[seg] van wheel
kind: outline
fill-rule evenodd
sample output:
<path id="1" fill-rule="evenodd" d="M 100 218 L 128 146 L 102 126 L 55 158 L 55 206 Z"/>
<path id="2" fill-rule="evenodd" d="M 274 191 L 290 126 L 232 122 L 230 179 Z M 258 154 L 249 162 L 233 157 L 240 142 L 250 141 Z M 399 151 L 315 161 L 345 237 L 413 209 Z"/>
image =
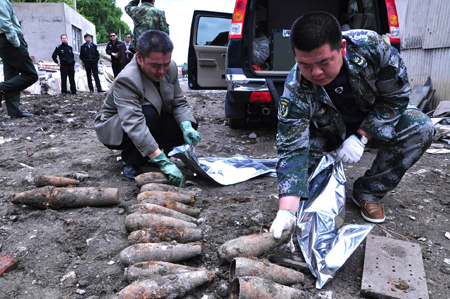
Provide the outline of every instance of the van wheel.
<path id="1" fill-rule="evenodd" d="M 228 118 L 228 126 L 232 129 L 240 129 L 245 127 L 246 121 L 245 119 L 241 118 Z"/>

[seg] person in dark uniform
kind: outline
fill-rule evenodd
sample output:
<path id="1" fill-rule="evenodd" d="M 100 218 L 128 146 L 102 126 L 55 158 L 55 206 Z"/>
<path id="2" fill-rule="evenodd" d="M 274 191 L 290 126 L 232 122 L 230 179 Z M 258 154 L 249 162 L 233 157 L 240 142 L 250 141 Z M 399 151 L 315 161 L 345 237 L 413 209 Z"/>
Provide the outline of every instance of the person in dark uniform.
<path id="1" fill-rule="evenodd" d="M 74 78 L 75 72 L 74 68 L 75 64 L 74 55 L 72 47 L 68 45 L 68 38 L 66 34 L 61 34 L 61 45 L 57 46 L 52 55 L 52 60 L 60 66 L 61 80 L 61 92 L 64 96 L 67 92 L 67 77 L 69 77 L 70 89 L 72 94 L 76 94 L 76 87 Z M 59 57 L 59 63 L 58 60 L 58 55 Z"/>
<path id="2" fill-rule="evenodd" d="M 107 45 L 106 48 L 106 53 L 111 56 L 111 64 L 115 78 L 118 75 L 121 69 L 121 66 L 119 52 L 119 48 L 122 43 L 121 41 L 117 40 L 117 36 L 115 32 L 113 30 L 110 34 L 110 40 Z"/>
<path id="3" fill-rule="evenodd" d="M 20 91 L 35 83 L 39 78 L 32 60 L 29 55 L 27 42 L 24 39 L 21 27 L 10 1 L 0 1 L 0 57 L 3 61 L 4 81 L 0 83 L 0 107 L 2 101 L 5 100 L 7 112 L 11 119 L 30 117 L 34 114 L 21 111 L 20 107 Z"/>
<path id="4" fill-rule="evenodd" d="M 92 80 L 91 73 L 93 74 L 97 89 L 98 92 L 103 92 L 98 75 L 98 69 L 99 53 L 97 49 L 97 45 L 92 42 L 92 35 L 87 33 L 83 36 L 86 42 L 81 46 L 80 57 L 85 67 L 87 78 L 88 85 L 90 92 L 95 92 L 92 84 Z"/>

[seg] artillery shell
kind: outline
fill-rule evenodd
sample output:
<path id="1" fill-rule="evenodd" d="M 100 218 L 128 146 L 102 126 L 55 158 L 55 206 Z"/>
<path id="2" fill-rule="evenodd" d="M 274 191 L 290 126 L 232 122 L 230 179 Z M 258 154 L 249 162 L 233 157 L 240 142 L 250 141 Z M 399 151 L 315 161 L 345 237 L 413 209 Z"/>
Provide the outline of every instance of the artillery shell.
<path id="1" fill-rule="evenodd" d="M 270 280 L 257 277 L 245 276 L 247 277 L 241 277 L 235 278 L 232 282 L 232 290 L 231 299 L 239 299 L 237 298 L 245 299 L 258 299 L 265 298 L 278 299 L 293 298 L 291 299 L 309 298 L 305 292 L 294 288 L 285 286 L 274 282 Z"/>
<path id="2" fill-rule="evenodd" d="M 156 183 L 169 184 L 169 182 L 168 177 L 164 174 L 160 172 L 147 172 L 149 173 L 144 173 L 139 175 L 135 177 L 135 181 L 139 188 L 140 186 L 150 183 Z"/>
<path id="3" fill-rule="evenodd" d="M 17 204 L 24 204 L 36 207 L 42 209 L 50 208 L 50 209 L 73 208 L 88 206 L 105 206 L 117 204 L 120 202 L 119 197 L 119 192 L 117 188 L 84 187 L 61 188 L 50 186 L 47 186 L 38 188 L 15 194 L 12 199 L 12 203 Z"/>
<path id="4" fill-rule="evenodd" d="M 174 186 L 172 185 L 156 183 L 149 183 L 141 186 L 140 191 L 140 192 L 151 191 L 167 191 L 180 193 L 187 194 L 195 198 L 198 194 L 199 194 L 200 190 L 199 188 L 195 188 L 198 190 L 193 190 Z"/>
<path id="5" fill-rule="evenodd" d="M 157 227 L 161 226 L 184 227 L 198 227 L 195 223 L 184 221 L 179 219 L 166 216 L 162 215 L 154 214 L 132 213 L 134 214 L 127 215 L 125 219 L 125 225 L 127 230 L 131 232 L 131 231 L 135 231 L 142 228 Z"/>
<path id="6" fill-rule="evenodd" d="M 171 209 L 190 216 L 197 218 L 200 214 L 200 209 L 175 201 L 166 200 L 151 198 L 147 198 L 139 200 L 138 198 L 138 203 L 147 203 L 159 205 L 169 209 Z"/>
<path id="7" fill-rule="evenodd" d="M 42 175 L 38 175 L 34 178 L 34 182 L 37 187 L 49 186 L 64 187 L 71 185 L 79 185 L 79 181 L 74 179 L 65 177 L 53 176 L 41 174 Z"/>
<path id="8" fill-rule="evenodd" d="M 158 226 L 160 227 L 145 228 L 131 232 L 128 238 L 130 244 L 143 243 L 154 243 L 175 241 L 178 243 L 187 243 L 192 242 L 199 241 L 203 238 L 202 230 L 197 228 L 177 227 L 163 226 Z"/>
<path id="9" fill-rule="evenodd" d="M 188 259 L 203 253 L 203 247 L 201 243 L 178 244 L 174 242 L 172 243 L 144 243 L 131 245 L 122 250 L 120 254 L 120 259 L 124 265 L 129 265 L 140 262 L 147 261 L 159 261 L 176 262 Z"/>
<path id="10" fill-rule="evenodd" d="M 232 280 L 236 277 L 249 276 L 256 276 L 265 278 L 284 285 L 289 285 L 298 283 L 304 281 L 304 274 L 300 272 L 284 267 L 271 263 L 267 259 L 262 259 L 239 257 L 235 257 L 231 263 L 230 270 L 230 280 Z"/>
<path id="11" fill-rule="evenodd" d="M 124 274 L 127 281 L 131 282 L 137 280 L 152 278 L 156 276 L 163 276 L 195 271 L 208 270 L 193 267 L 160 261 L 149 261 L 145 262 L 136 263 L 126 268 Z"/>
<path id="12" fill-rule="evenodd" d="M 138 204 L 131 206 L 130 210 L 131 212 L 142 213 L 149 213 L 158 214 L 171 217 L 190 222 L 197 223 L 197 219 L 188 215 L 181 213 L 171 209 L 166 208 L 162 206 L 153 204 L 144 203 L 142 204 Z"/>
<path id="13" fill-rule="evenodd" d="M 180 273 L 176 275 L 169 275 L 157 278 L 136 281 L 123 289 L 114 297 L 118 299 L 141 298 L 145 298 L 149 299 L 158 298 L 178 298 L 183 296 L 192 290 L 205 283 L 213 280 L 215 276 L 212 271 L 201 270 L 199 271 Z"/>
<path id="14" fill-rule="evenodd" d="M 280 239 L 275 239 L 272 232 L 243 236 L 226 242 L 220 246 L 218 250 L 220 258 L 231 262 L 232 259 L 236 257 L 257 257 L 271 250 L 277 246 L 288 241 L 291 235 L 291 231 L 287 230 L 283 232 L 283 233 Z"/>
<path id="15" fill-rule="evenodd" d="M 184 194 L 180 193 L 165 191 L 147 191 L 145 192 L 139 193 L 137 197 L 138 201 L 139 202 L 147 198 L 151 199 L 155 199 L 168 200 L 180 202 L 186 204 L 191 204 L 195 202 L 195 199 L 189 195 Z"/>

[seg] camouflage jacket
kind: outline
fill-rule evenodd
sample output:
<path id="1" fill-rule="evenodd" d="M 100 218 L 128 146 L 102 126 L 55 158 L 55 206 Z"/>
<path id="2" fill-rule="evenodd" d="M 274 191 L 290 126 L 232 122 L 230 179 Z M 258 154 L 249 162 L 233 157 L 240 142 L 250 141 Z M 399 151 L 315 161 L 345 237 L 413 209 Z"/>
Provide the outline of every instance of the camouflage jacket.
<path id="1" fill-rule="evenodd" d="M 139 1 L 133 0 L 128 3 L 125 7 L 126 12 L 132 19 L 134 23 L 133 38 L 133 48 L 135 48 L 136 43 L 139 36 L 144 32 L 151 29 L 161 30 L 169 34 L 169 25 L 166 20 L 165 12 L 155 7 L 146 1 L 139 6 L 138 7 Z"/>
<path id="2" fill-rule="evenodd" d="M 296 65 L 287 77 L 283 94 L 281 98 L 278 116 L 279 120 L 277 136 L 278 163 L 277 168 L 279 196 L 295 195 L 308 198 L 308 170 L 311 146 L 311 142 L 314 138 L 318 138 L 344 140 L 346 136 L 346 127 L 342 118 L 323 87 L 306 80 L 301 74 L 300 69 Z M 344 63 L 347 68 L 349 81 L 355 101 L 361 110 L 367 114 L 359 128 L 378 139 L 387 140 L 393 138 L 395 133 L 394 128 L 400 116 L 408 106 L 410 89 L 407 76 L 406 68 L 397 50 L 384 41 L 382 37 L 373 31 L 361 30 L 343 31 L 343 37 L 347 42 L 347 52 Z"/>

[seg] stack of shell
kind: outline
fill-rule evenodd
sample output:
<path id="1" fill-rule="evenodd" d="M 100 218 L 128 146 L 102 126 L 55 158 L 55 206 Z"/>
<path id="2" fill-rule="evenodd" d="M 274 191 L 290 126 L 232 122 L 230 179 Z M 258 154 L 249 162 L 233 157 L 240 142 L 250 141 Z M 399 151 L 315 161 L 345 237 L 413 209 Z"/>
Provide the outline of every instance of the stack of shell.
<path id="1" fill-rule="evenodd" d="M 197 218 L 200 214 L 200 210 L 192 206 L 195 202 L 196 193 L 186 189 L 168 185 L 167 178 L 163 173 L 152 173 L 140 174 L 135 180 L 141 192 L 137 195 L 137 203 L 130 208 L 132 213 L 126 216 L 125 221 L 126 228 L 130 233 L 128 238 L 130 245 L 121 251 L 120 256 L 121 262 L 126 266 L 125 275 L 129 285 L 116 294 L 116 298 L 173 298 L 183 296 L 190 291 L 207 282 L 211 282 L 215 276 L 214 272 L 206 269 L 184 266 L 177 263 L 194 257 L 203 254 L 203 246 L 200 242 L 203 238 L 202 230 L 197 226 Z"/>

